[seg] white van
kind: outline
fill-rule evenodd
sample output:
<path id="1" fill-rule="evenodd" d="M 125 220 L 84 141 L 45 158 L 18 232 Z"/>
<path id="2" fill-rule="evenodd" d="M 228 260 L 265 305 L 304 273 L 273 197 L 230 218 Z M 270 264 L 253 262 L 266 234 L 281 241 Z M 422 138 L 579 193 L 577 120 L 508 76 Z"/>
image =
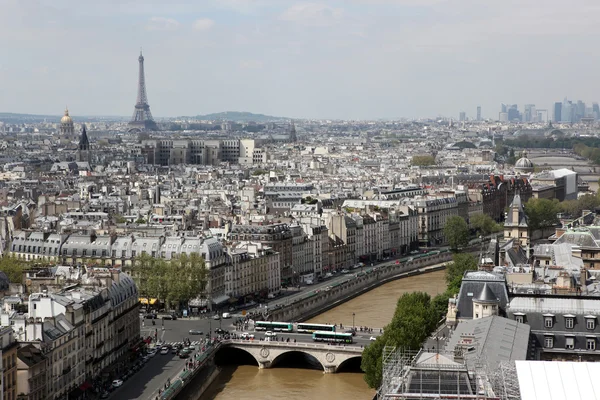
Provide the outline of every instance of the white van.
<path id="1" fill-rule="evenodd" d="M 231 318 L 231 317 L 230 313 L 223 313 L 222 316 L 223 319 L 227 319 Z"/>

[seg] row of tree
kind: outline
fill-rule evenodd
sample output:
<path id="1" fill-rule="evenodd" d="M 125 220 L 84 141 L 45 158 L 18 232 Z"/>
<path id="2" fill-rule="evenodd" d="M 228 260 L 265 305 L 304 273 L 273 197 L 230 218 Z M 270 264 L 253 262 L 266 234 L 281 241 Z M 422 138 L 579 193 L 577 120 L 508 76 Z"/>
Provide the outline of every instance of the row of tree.
<path id="1" fill-rule="evenodd" d="M 155 298 L 165 302 L 168 308 L 187 303 L 190 299 L 196 298 L 204 292 L 207 282 L 207 272 L 203 258 L 196 253 L 188 254 L 183 254 L 176 258 L 169 260 L 154 258 L 146 254 L 137 257 L 130 270 L 131 274 L 137 285 L 140 297 L 147 298 Z"/>
<path id="2" fill-rule="evenodd" d="M 472 235 L 472 233 L 466 221 L 461 216 L 453 216 L 448 218 L 444 227 L 444 234 L 450 247 L 455 250 L 467 246 Z M 501 230 L 502 226 L 497 223 L 488 215 L 480 213 L 474 215 L 469 219 L 475 235 L 479 235 L 486 236 Z"/>
<path id="3" fill-rule="evenodd" d="M 385 346 L 393 346 L 399 349 L 412 350 L 419 350 L 425 341 L 437 327 L 439 323 L 447 311 L 448 299 L 458 293 L 463 276 L 466 271 L 477 269 L 477 261 L 472 254 L 455 254 L 452 262 L 447 265 L 445 278 L 448 285 L 447 290 L 432 299 L 429 294 L 422 292 L 404 293 L 398 301 L 391 323 L 385 327 L 384 333 L 368 346 L 363 352 L 361 368 L 365 372 L 364 379 L 371 388 L 377 388 L 381 385 L 383 369 L 383 351 Z"/>

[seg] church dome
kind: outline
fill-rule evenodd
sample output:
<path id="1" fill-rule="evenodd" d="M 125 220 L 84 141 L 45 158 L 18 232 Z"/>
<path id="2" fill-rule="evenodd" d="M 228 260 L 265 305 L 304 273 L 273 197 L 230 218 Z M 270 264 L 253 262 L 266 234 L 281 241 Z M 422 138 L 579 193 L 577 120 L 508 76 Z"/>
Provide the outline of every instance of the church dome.
<path id="1" fill-rule="evenodd" d="M 521 158 L 515 163 L 515 170 L 517 170 L 521 172 L 533 172 L 534 168 L 534 164 L 531 160 L 527 158 L 527 153 L 523 151 L 523 154 Z"/>
<path id="2" fill-rule="evenodd" d="M 65 109 L 65 113 L 63 117 L 61 119 L 61 124 L 65 125 L 74 123 L 73 122 L 72 119 L 69 115 L 69 113 L 68 109 Z"/>

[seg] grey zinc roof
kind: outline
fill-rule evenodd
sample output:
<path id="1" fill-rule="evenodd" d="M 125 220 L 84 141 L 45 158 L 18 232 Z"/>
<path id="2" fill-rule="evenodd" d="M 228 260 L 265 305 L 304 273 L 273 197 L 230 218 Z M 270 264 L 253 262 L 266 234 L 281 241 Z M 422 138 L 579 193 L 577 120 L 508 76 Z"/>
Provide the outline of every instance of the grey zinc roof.
<path id="1" fill-rule="evenodd" d="M 555 244 L 559 244 L 566 243 L 582 247 L 590 247 L 595 248 L 599 247 L 594 237 L 590 231 L 586 229 L 579 229 L 572 231 L 568 231 L 555 241 Z"/>
<path id="2" fill-rule="evenodd" d="M 479 358 L 486 363 L 493 369 L 502 361 L 521 360 L 525 360 L 527 356 L 530 330 L 530 326 L 513 320 L 497 316 L 493 316 L 480 319 L 460 321 L 456 328 L 451 334 L 446 344 L 445 352 L 452 353 L 461 340 L 461 336 L 467 335 L 474 338 L 474 343 L 470 344 L 475 348 L 473 352 L 465 351 L 465 358 Z"/>

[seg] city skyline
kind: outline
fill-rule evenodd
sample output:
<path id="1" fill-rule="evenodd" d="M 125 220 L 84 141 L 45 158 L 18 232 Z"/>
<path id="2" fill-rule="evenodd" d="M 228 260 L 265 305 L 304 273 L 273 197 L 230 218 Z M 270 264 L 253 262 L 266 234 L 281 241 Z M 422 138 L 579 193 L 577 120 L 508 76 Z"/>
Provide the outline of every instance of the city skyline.
<path id="1" fill-rule="evenodd" d="M 454 2 L 401 0 L 305 2 L 257 0 L 208 1 L 201 5 L 181 3 L 167 7 L 155 1 L 118 3 L 113 1 L 83 6 L 70 0 L 30 4 L 9 0 L 0 19 L 4 56 L 0 69 L 4 95 L 0 100 L 0 112 L 58 115 L 63 104 L 69 104 L 75 115 L 128 115 L 135 103 L 139 47 L 144 47 L 148 95 L 153 112 L 158 118 L 236 110 L 294 118 L 353 119 L 457 117 L 462 110 L 470 120 L 475 118 L 477 105 L 482 107 L 482 118 L 497 118 L 498 105 L 508 99 L 519 105 L 534 104 L 551 111 L 555 101 L 566 96 L 592 103 L 600 86 L 595 79 L 596 54 L 588 52 L 597 29 L 592 22 L 600 7 L 587 0 L 575 10 L 564 9 L 555 0 L 539 5 L 513 2 L 485 6 L 469 1 Z M 569 54 L 558 60 L 550 54 Z M 577 80 L 571 79 L 575 68 Z"/>

